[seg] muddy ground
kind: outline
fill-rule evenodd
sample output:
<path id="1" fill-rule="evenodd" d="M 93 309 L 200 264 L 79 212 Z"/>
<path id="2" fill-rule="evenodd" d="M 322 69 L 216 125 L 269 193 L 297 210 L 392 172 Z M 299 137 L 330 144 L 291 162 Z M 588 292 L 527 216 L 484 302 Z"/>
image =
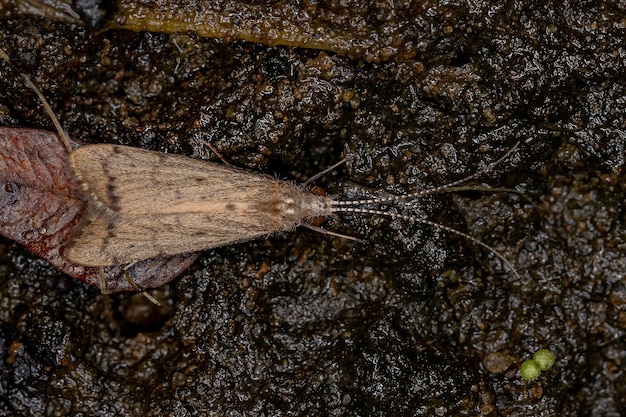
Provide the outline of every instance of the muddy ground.
<path id="1" fill-rule="evenodd" d="M 626 414 L 626 275 L 624 189 L 626 134 L 625 5 L 600 2 L 481 2 L 425 2 L 402 9 L 375 3 L 316 3 L 300 11 L 298 24 L 330 41 L 317 50 L 276 41 L 248 42 L 229 32 L 220 39 L 199 36 L 191 29 L 175 33 L 113 29 L 121 8 L 66 16 L 45 9 L 42 17 L 19 11 L 11 1 L 1 6 L 0 46 L 43 91 L 70 136 L 89 143 L 115 143 L 218 161 L 207 141 L 235 166 L 300 182 L 349 154 L 350 162 L 316 182 L 338 198 L 399 194 L 445 184 L 482 169 L 519 142 L 518 151 L 472 184 L 517 190 L 513 192 L 439 194 L 383 209 L 430 219 L 475 236 L 498 251 L 515 266 L 518 276 L 490 252 L 466 239 L 426 225 L 359 214 L 340 214 L 327 219 L 321 227 L 364 239 L 363 244 L 302 229 L 206 252 L 184 275 L 149 293 L 164 303 L 159 309 L 138 293 L 102 295 L 97 288 L 65 276 L 8 239 L 0 240 L 0 415 L 164 415 L 497 416 L 617 416 Z M 5 64 L 1 65 L 0 124 L 54 130 L 36 97 Z M 542 347 L 553 351 L 557 364 L 530 383 L 519 376 L 518 365 Z M 241 7 L 261 7 L 263 17 L 284 7 L 286 19 L 294 12 L 278 3 L 252 2 Z M 203 10 L 184 9 L 191 20 Z"/>

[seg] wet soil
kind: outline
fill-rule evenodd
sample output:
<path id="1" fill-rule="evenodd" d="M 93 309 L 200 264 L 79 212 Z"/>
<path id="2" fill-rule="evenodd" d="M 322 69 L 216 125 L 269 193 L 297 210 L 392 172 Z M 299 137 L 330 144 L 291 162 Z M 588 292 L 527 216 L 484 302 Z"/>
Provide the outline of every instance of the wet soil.
<path id="1" fill-rule="evenodd" d="M 624 150 L 626 149 L 626 8 L 599 2 L 421 2 L 411 13 L 389 13 L 390 28 L 404 28 L 397 37 L 381 38 L 386 21 L 366 18 L 376 4 L 353 7 L 356 23 L 345 26 L 342 39 L 326 34 L 339 2 L 319 2 L 326 20 L 309 25 L 338 42 L 353 31 L 355 39 L 373 39 L 367 49 L 284 46 L 277 42 L 244 42 L 231 34 L 221 39 L 200 36 L 191 30 L 179 34 L 106 28 L 119 9 L 64 19 L 48 14 L 46 19 L 8 8 L 0 21 L 0 46 L 43 91 L 70 136 L 89 143 L 116 143 L 219 161 L 205 143 L 216 147 L 232 165 L 300 182 L 349 154 L 350 162 L 317 182 L 339 198 L 400 194 L 452 182 L 483 168 L 519 142 L 519 150 L 472 184 L 506 188 L 519 192 L 437 194 L 384 209 L 430 219 L 468 233 L 502 253 L 515 267 L 519 277 L 490 252 L 466 239 L 422 224 L 351 213 L 326 219 L 322 227 L 365 239 L 362 244 L 302 229 L 205 252 L 181 278 L 149 292 L 164 303 L 155 307 L 141 294 L 102 295 L 97 288 L 68 278 L 8 239 L 0 240 L 0 415 L 615 416 L 626 414 L 626 274 Z M 54 130 L 36 97 L 5 64 L 0 67 L 0 124 Z M 520 378 L 518 365 L 543 347 L 556 355 L 556 364 L 533 382 Z M 405 45 L 413 53 L 374 53 L 386 45 Z"/>

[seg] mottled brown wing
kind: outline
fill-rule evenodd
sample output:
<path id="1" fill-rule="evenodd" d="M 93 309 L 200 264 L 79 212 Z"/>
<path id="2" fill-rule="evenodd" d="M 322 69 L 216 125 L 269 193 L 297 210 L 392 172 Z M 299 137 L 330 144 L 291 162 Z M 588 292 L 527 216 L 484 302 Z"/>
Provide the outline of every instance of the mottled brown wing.
<path id="1" fill-rule="evenodd" d="M 92 266 L 105 266 L 129 263 L 165 254 L 171 255 L 208 249 L 268 235 L 277 230 L 277 226 L 258 205 L 277 185 L 284 187 L 287 183 L 256 174 L 178 155 L 166 154 L 117 145 L 91 145 L 76 150 L 72 156 L 75 173 L 89 195 L 90 213 L 87 221 L 73 238 L 65 251 L 65 256 L 74 263 Z"/>
<path id="2" fill-rule="evenodd" d="M 68 164 L 67 150 L 59 141 L 57 133 L 31 129 L 0 127 L 0 185 L 0 233 L 24 245 L 32 252 L 45 259 L 64 273 L 95 286 L 99 286 L 101 276 L 98 268 L 75 264 L 64 256 L 63 249 L 79 224 L 87 207 L 81 188 Z M 177 256 L 152 258 L 135 264 L 129 270 L 135 287 L 128 280 L 119 265 L 104 269 L 106 288 L 109 292 L 134 291 L 138 284 L 142 289 L 163 285 L 177 276 L 197 258 L 197 254 L 186 254 Z M 82 146 L 69 138 L 71 146 Z"/>

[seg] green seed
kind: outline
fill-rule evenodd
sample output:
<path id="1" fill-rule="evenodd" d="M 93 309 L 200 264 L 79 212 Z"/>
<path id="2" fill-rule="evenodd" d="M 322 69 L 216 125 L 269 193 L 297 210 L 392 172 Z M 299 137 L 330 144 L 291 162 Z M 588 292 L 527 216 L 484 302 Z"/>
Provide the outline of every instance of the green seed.
<path id="1" fill-rule="evenodd" d="M 520 367 L 520 373 L 523 378 L 530 381 L 535 379 L 541 374 L 541 370 L 539 366 L 536 361 L 532 359 L 528 359 L 523 362 Z"/>
<path id="2" fill-rule="evenodd" d="M 538 365 L 541 370 L 544 371 L 550 368 L 554 365 L 555 361 L 555 357 L 551 351 L 547 349 L 541 349 L 534 354 L 533 359 Z"/>

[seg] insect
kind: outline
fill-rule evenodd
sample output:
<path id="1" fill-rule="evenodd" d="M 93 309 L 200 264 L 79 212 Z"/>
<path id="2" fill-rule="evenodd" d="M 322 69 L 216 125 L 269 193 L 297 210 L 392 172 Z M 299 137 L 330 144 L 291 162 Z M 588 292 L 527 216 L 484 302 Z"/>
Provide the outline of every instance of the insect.
<path id="1" fill-rule="evenodd" d="M 397 202 L 449 190 L 480 175 L 505 159 L 516 149 L 517 144 L 503 156 L 479 172 L 443 186 L 396 196 L 351 200 L 337 200 L 331 197 L 312 194 L 304 186 L 216 163 L 199 160 L 180 155 L 167 154 L 130 147 L 110 144 L 88 145 L 73 150 L 67 135 L 41 92 L 26 75 L 22 75 L 27 85 L 37 94 L 55 126 L 61 141 L 67 149 L 69 164 L 82 188 L 88 203 L 88 212 L 64 249 L 64 256 L 73 263 L 101 268 L 109 266 L 129 264 L 151 258 L 205 250 L 271 235 L 277 232 L 292 230 L 301 225 L 320 230 L 307 224 L 309 220 L 342 212 L 369 214 L 425 224 L 460 236 L 485 248 L 501 260 L 518 277 L 518 273 L 509 261 L 492 247 L 465 233 L 419 217 L 363 207 L 379 204 Z M 103 277 L 100 283 L 102 292 L 107 291 Z M 0 49 L 0 56 L 9 62 L 8 56 Z"/>

